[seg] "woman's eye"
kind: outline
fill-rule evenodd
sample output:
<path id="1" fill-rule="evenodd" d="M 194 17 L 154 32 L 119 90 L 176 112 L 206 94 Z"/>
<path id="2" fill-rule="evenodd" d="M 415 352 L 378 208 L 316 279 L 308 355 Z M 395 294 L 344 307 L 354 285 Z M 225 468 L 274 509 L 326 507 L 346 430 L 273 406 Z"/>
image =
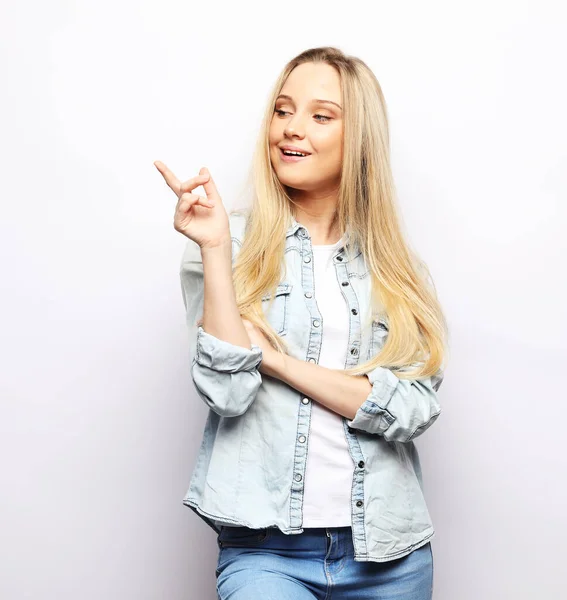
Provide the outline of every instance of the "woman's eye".
<path id="1" fill-rule="evenodd" d="M 331 117 L 319 114 L 314 114 L 314 118 L 320 122 L 327 122 L 331 120 Z M 282 109 L 277 109 L 277 107 L 274 111 L 278 116 L 282 117 L 290 113 L 287 112 Z"/>

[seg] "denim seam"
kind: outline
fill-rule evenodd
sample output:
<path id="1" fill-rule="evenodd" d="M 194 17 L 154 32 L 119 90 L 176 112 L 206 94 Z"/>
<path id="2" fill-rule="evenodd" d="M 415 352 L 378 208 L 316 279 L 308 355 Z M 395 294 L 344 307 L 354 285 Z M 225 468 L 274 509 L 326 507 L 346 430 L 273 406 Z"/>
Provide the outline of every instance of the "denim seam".
<path id="1" fill-rule="evenodd" d="M 204 434 L 208 425 L 208 417 L 203 430 L 203 434 L 200 446 L 197 454 L 197 458 L 196 463 L 194 469 L 196 473 L 196 471 L 202 463 L 202 457 L 204 453 L 203 452 L 206 442 L 205 436 Z M 189 489 L 187 496 L 192 492 L 196 482 L 192 476 Z"/>
<path id="2" fill-rule="evenodd" d="M 241 485 L 242 481 L 242 472 L 243 474 L 241 455 L 242 457 L 243 437 L 243 424 L 242 421 L 239 425 L 240 429 L 240 439 L 239 448 L 238 465 L 237 488 L 237 492 L 242 489 Z M 233 505 L 233 514 L 236 512 L 240 498 L 238 495 L 235 497 L 235 501 Z"/>
<path id="3" fill-rule="evenodd" d="M 418 430 L 424 428 L 435 418 L 440 415 L 441 411 L 439 411 L 431 415 L 427 422 L 420 425 L 415 428 L 408 438 L 407 441 L 411 441 L 412 439 L 415 435 Z"/>
<path id="4" fill-rule="evenodd" d="M 290 290 L 284 294 L 283 316 L 282 331 L 278 334 L 283 336 L 283 335 L 287 334 L 288 315 L 288 311 L 289 297 L 291 290 Z"/>
<path id="5" fill-rule="evenodd" d="M 406 555 L 412 552 L 413 550 L 425 545 L 434 535 L 436 531 L 432 531 L 430 534 L 418 542 L 406 547 L 406 548 L 395 553 L 389 554 L 382 556 L 378 556 L 371 554 L 367 553 L 363 555 L 358 555 L 362 558 L 377 559 L 376 562 L 386 562 L 393 559 Z"/>
<path id="6" fill-rule="evenodd" d="M 435 568 L 435 560 L 434 558 L 431 543 L 430 546 L 431 559 L 432 567 L 432 581 L 431 594 L 433 597 L 434 588 Z"/>
<path id="7" fill-rule="evenodd" d="M 332 578 L 328 569 L 327 560 L 331 550 L 332 546 L 332 535 L 330 535 L 326 531 L 327 538 L 331 540 L 329 547 L 326 554 L 324 558 L 324 569 L 326 576 L 326 580 L 327 580 L 325 600 L 330 600 L 331 595 L 332 583 L 333 583 Z"/>

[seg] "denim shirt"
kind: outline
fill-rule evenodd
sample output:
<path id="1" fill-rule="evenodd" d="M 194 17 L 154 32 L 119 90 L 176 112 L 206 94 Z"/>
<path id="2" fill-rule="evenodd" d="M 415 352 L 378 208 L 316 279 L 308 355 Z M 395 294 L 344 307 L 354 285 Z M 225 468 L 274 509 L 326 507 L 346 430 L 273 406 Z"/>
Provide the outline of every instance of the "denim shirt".
<path id="1" fill-rule="evenodd" d="M 203 270 L 199 245 L 188 239 L 180 271 L 190 337 L 191 375 L 197 392 L 209 409 L 198 454 L 184 502 L 218 533 L 222 526 L 277 527 L 285 534 L 302 534 L 302 504 L 313 400 L 278 379 L 259 373 L 263 353 L 257 344 L 248 349 L 214 337 L 197 324 L 203 309 Z M 380 366 L 366 374 L 373 388 L 352 420 L 342 416 L 344 432 L 353 463 L 351 495 L 351 526 L 356 560 L 382 562 L 401 557 L 432 540 L 435 531 L 424 499 L 420 461 L 413 440 L 427 430 L 441 414 L 437 391 L 444 377 L 441 369 L 434 376 L 417 380 L 401 380 L 389 369 Z M 286 233 L 285 257 L 287 274 L 277 287 L 272 305 L 268 306 L 269 295 L 263 296 L 264 310 L 271 325 L 288 343 L 290 356 L 317 364 L 322 340 L 322 318 L 315 298 L 312 242 L 308 230 L 293 218 Z M 340 246 L 332 257 L 338 283 L 349 308 L 349 337 L 345 369 L 376 354 L 388 339 L 388 320 L 370 315 L 370 275 L 361 251 L 345 239 L 351 253 Z M 229 214 L 233 263 L 242 244 L 246 216 Z"/>

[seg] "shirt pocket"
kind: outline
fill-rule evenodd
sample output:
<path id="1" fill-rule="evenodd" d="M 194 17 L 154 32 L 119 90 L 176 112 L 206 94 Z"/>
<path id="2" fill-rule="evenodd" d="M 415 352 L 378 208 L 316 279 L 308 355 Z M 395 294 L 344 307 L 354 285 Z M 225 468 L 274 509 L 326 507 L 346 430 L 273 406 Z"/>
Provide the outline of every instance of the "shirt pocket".
<path id="1" fill-rule="evenodd" d="M 283 336 L 287 334 L 288 328 L 288 319 L 290 296 L 293 286 L 290 282 L 282 282 L 277 287 L 273 299 L 271 294 L 267 294 L 262 297 L 262 306 L 267 319 L 278 335 Z"/>
<path id="2" fill-rule="evenodd" d="M 379 318 L 375 318 L 372 322 L 370 345 L 370 356 L 372 357 L 378 353 L 383 347 L 387 338 L 389 330 L 387 322 L 383 319 Z"/>

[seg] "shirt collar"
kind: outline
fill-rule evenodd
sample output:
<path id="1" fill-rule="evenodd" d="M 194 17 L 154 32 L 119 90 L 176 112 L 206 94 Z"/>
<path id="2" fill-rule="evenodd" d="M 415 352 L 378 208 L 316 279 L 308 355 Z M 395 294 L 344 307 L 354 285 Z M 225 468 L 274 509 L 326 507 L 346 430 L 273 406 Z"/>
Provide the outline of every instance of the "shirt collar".
<path id="1" fill-rule="evenodd" d="M 286 238 L 292 235 L 304 235 L 308 232 L 305 227 L 297 221 L 292 214 L 290 223 L 291 223 L 286 232 Z M 344 246 L 348 246 L 352 245 L 353 249 L 353 257 L 355 258 L 361 254 L 360 250 L 358 246 L 355 241 L 350 239 L 348 231 L 345 235 L 345 242 Z M 343 254 L 345 249 L 341 247 L 337 250 L 337 254 Z M 299 231 L 303 232 L 299 234 L 296 233 Z"/>

